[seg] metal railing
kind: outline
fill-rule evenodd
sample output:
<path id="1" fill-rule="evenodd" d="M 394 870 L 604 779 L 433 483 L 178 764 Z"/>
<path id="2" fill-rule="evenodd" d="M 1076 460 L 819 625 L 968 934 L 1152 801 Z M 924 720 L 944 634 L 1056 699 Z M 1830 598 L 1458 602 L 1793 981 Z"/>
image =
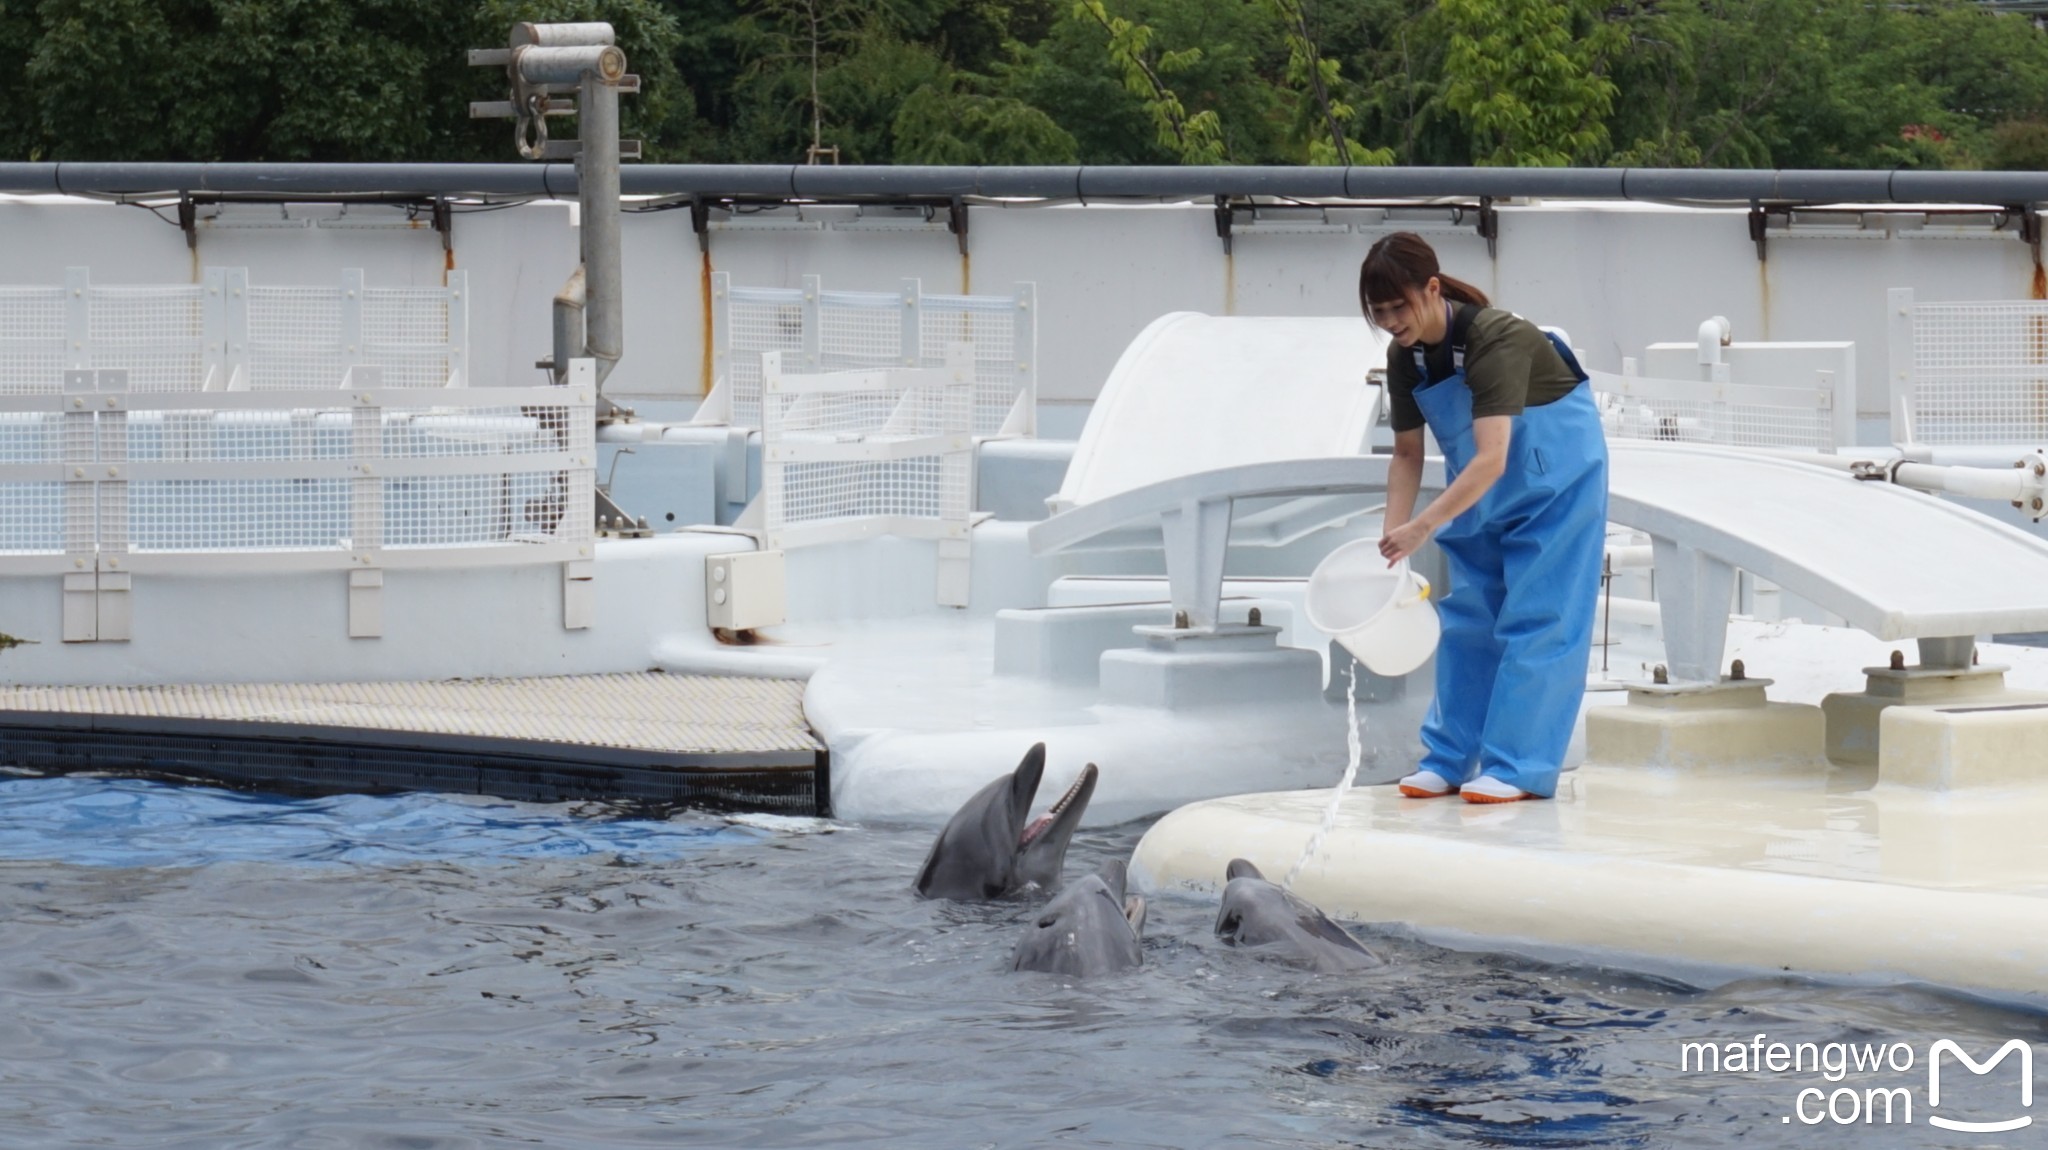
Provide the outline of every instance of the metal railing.
<path id="1" fill-rule="evenodd" d="M 1623 375 L 1594 371 L 1588 372 L 1607 436 L 1614 439 L 1661 441 L 1831 453 L 1837 450 L 1839 434 L 1835 413 L 1845 401 L 1834 393 L 1840 382 L 1832 378 L 1810 387 L 1651 378 L 1632 373 L 1633 360 L 1626 360 Z"/>
<path id="2" fill-rule="evenodd" d="M 215 270 L 198 286 L 93 289 L 78 269 L 63 288 L 0 288 L 0 575 L 62 574 L 66 581 L 66 640 L 126 638 L 125 593 L 134 574 L 351 570 L 352 634 L 378 634 L 372 603 L 384 569 L 589 562 L 593 539 L 595 381 L 588 366 L 565 387 L 462 387 L 466 338 L 462 279 L 443 289 L 365 289 L 356 270 L 332 288 L 253 287 L 240 269 Z"/>
<path id="3" fill-rule="evenodd" d="M 945 362 L 946 347 L 959 342 L 970 346 L 973 376 L 971 433 L 982 436 L 1034 434 L 1037 385 L 1035 288 L 1031 283 L 1018 283 L 1012 296 L 925 294 L 916 278 L 906 278 L 897 292 L 825 291 L 819 276 L 805 276 L 802 288 L 760 288 L 733 285 L 727 272 L 712 275 L 713 388 L 696 421 L 762 429 L 762 354 L 781 351 L 786 370 L 821 371 L 889 367 L 936 367 Z"/>
<path id="4" fill-rule="evenodd" d="M 2010 447 L 2037 449 L 2048 443 L 2048 302 L 2030 300 L 1917 303 L 1912 289 L 1892 289 L 1888 294 L 1888 328 L 1892 392 L 1892 431 L 1894 442 L 1939 447 Z"/>
<path id="5" fill-rule="evenodd" d="M 889 366 L 811 374 L 785 373 L 789 352 L 763 354 L 762 536 L 765 546 L 775 549 L 848 541 L 886 534 L 939 540 L 939 602 L 966 606 L 972 499 L 974 378 L 969 344 L 953 343 L 943 368 Z"/>

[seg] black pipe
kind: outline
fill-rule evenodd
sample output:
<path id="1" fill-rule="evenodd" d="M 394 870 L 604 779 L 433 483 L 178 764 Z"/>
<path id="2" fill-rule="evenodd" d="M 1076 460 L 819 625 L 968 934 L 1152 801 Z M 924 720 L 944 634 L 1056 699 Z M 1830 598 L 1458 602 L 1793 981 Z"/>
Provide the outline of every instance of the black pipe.
<path id="1" fill-rule="evenodd" d="M 977 167 L 646 164 L 627 166 L 621 174 L 625 194 L 800 198 L 982 197 L 1069 200 L 1120 199 L 1209 199 L 1219 195 L 1314 199 L 1376 199 L 1505 197 L 1783 203 L 1976 203 L 2006 205 L 2048 202 L 2048 172 L 1970 172 L 1572 168 L 1232 167 Z M 578 190 L 573 164 L 304 164 L 66 163 L 0 163 L 0 193 L 135 194 L 222 193 L 573 196 Z"/>

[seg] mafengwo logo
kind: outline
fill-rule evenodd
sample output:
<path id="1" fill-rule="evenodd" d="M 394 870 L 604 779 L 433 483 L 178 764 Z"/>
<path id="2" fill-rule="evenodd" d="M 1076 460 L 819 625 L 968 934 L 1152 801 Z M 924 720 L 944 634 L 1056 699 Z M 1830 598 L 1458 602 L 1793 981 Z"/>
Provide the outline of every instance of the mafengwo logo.
<path id="1" fill-rule="evenodd" d="M 2019 1077 L 2018 1108 L 2024 1110 L 2031 1108 L 2033 1089 L 2033 1057 L 2030 1045 L 2023 1040 L 2013 1039 L 2000 1048 L 1988 1061 L 1980 1063 L 1955 1042 L 1944 1039 L 1934 1043 L 1929 1052 L 1929 1073 L 1928 1102 L 1930 1111 L 1940 1105 L 1942 1055 L 1946 1052 L 1975 1075 L 1988 1074 L 2010 1054 L 2018 1053 Z M 2030 1125 L 2033 1118 L 2026 1114 L 2000 1121 L 1966 1121 L 1930 1114 L 1927 1122 L 1940 1128 L 1958 1131 L 1984 1133 L 2011 1131 Z"/>
<path id="2" fill-rule="evenodd" d="M 1981 1061 L 1958 1042 L 1945 1038 L 1929 1044 L 1923 1060 L 1909 1043 L 1790 1043 L 1770 1041 L 1767 1034 L 1757 1034 L 1748 1042 L 1680 1043 L 1680 1072 L 1785 1076 L 1816 1076 L 1834 1088 L 1806 1085 L 1788 1097 L 1790 1112 L 1780 1118 L 1786 1124 L 1853 1126 L 1915 1124 L 1916 1093 L 1901 1081 L 1925 1063 L 1926 1091 L 1922 1117 L 1926 1124 L 1948 1131 L 1975 1134 L 2004 1133 L 2031 1126 L 2034 1076 L 2032 1047 L 2025 1040 L 2011 1039 Z M 1981 1085 L 1977 1082 L 2004 1066 L 2009 1065 L 2010 1086 L 1972 1090 L 1966 1107 L 1955 1098 L 1957 1084 Z M 1841 1085 L 1851 1074 L 1880 1080 L 1876 1085 Z M 1948 1076 L 1950 1104 L 1944 1108 L 1944 1074 Z"/>

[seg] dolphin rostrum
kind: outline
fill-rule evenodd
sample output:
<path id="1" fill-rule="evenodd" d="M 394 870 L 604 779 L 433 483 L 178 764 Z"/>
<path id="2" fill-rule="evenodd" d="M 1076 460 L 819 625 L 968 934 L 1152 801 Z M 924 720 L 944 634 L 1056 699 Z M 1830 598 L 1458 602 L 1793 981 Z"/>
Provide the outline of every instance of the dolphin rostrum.
<path id="1" fill-rule="evenodd" d="M 1034 971 L 1084 977 L 1108 974 L 1142 964 L 1141 937 L 1146 911 L 1144 899 L 1126 896 L 1127 864 L 1113 858 L 1098 873 L 1087 875 L 1066 887 L 1034 917 L 1012 955 L 1012 971 Z"/>
<path id="2" fill-rule="evenodd" d="M 1255 949 L 1266 956 L 1320 973 L 1335 973 L 1379 966 L 1384 962 L 1315 907 L 1283 887 L 1266 880 L 1254 864 L 1241 858 L 1230 861 L 1215 933 L 1227 944 Z"/>
<path id="3" fill-rule="evenodd" d="M 1003 897 L 1032 885 L 1048 890 L 1058 887 L 1067 849 L 1095 788 L 1098 772 L 1095 764 L 1087 764 L 1071 787 L 1039 819 L 1026 820 L 1044 771 L 1045 746 L 1035 743 L 1014 771 L 996 778 L 967 801 L 940 832 L 916 880 L 915 889 L 921 897 L 965 900 Z"/>

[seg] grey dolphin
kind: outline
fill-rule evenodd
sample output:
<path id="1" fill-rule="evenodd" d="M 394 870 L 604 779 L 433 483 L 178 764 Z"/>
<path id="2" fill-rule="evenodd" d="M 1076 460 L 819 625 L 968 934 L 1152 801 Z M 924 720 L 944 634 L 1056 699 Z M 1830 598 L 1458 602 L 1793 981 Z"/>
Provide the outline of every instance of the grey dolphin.
<path id="1" fill-rule="evenodd" d="M 1381 966 L 1384 960 L 1373 954 L 1313 905 L 1263 877 L 1254 864 L 1241 858 L 1230 861 L 1215 933 L 1228 944 L 1255 949 L 1272 958 L 1321 973 L 1335 973 Z"/>
<path id="2" fill-rule="evenodd" d="M 1012 955 L 1012 971 L 1034 971 L 1084 977 L 1107 974 L 1142 964 L 1141 938 L 1146 909 L 1143 898 L 1125 896 L 1127 869 L 1123 860 L 1109 860 L 1097 874 L 1088 875 L 1067 886 L 1034 917 Z"/>
<path id="3" fill-rule="evenodd" d="M 1068 846 L 1095 788 L 1099 770 L 1088 763 L 1070 788 L 1038 820 L 1026 820 L 1044 770 L 1045 746 L 1035 743 L 1014 771 L 996 778 L 967 801 L 940 832 L 913 886 L 921 897 L 969 900 L 1001 897 L 1032 885 L 1049 890 L 1058 887 Z"/>

